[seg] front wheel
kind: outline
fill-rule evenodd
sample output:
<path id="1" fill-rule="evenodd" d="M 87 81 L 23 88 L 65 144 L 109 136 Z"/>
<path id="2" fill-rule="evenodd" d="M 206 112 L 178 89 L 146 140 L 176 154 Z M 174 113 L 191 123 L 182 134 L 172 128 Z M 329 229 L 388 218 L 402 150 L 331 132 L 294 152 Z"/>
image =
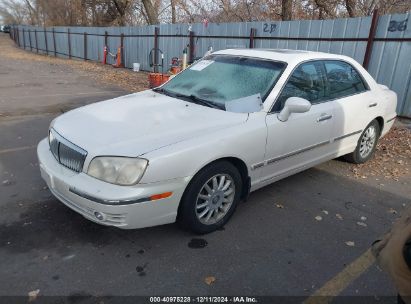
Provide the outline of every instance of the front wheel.
<path id="1" fill-rule="evenodd" d="M 234 212 L 239 201 L 242 190 L 242 181 L 241 176 L 235 166 L 228 162 L 224 161 L 219 161 L 209 165 L 196 174 L 190 183 L 182 199 L 179 214 L 179 221 L 186 228 L 196 233 L 202 234 L 212 232 L 223 226 L 227 222 Z"/>
<path id="2" fill-rule="evenodd" d="M 373 155 L 375 151 L 380 133 L 380 128 L 379 123 L 374 119 L 365 129 L 361 135 L 358 141 L 356 149 L 351 153 L 344 156 L 346 160 L 352 163 L 359 164 L 364 163 L 370 159 Z"/>

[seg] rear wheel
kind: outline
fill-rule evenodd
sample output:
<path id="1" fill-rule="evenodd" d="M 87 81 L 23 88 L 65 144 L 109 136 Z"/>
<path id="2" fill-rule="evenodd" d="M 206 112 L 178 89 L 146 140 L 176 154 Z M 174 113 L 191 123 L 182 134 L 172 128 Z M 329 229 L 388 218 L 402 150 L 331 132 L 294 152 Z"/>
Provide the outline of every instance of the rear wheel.
<path id="1" fill-rule="evenodd" d="M 365 162 L 372 158 L 375 151 L 379 136 L 380 136 L 380 128 L 379 123 L 374 119 L 365 129 L 361 135 L 358 141 L 355 151 L 351 153 L 344 156 L 344 158 L 348 161 L 356 164 L 360 164 Z"/>
<path id="2" fill-rule="evenodd" d="M 179 220 L 185 228 L 201 234 L 212 232 L 221 227 L 227 222 L 234 212 L 239 201 L 242 188 L 242 181 L 241 176 L 235 166 L 228 162 L 224 161 L 220 161 L 211 164 L 200 171 L 191 181 L 182 199 L 179 214 Z"/>

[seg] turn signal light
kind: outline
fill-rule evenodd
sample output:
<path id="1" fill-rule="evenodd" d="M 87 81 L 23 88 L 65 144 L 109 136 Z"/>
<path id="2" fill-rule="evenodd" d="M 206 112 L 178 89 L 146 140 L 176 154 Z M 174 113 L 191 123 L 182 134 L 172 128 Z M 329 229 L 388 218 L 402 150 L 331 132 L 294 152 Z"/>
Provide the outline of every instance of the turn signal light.
<path id="1" fill-rule="evenodd" d="M 166 193 L 157 194 L 150 196 L 150 200 L 153 201 L 153 200 L 157 200 L 170 197 L 172 194 L 172 192 L 164 192 Z"/>

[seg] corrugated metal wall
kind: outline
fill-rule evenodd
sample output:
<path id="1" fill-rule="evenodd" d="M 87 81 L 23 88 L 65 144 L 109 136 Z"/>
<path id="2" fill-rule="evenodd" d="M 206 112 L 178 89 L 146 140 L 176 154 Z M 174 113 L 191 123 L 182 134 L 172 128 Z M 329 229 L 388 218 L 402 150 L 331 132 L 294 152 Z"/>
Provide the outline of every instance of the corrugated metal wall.
<path id="1" fill-rule="evenodd" d="M 376 41 L 374 42 L 369 69 L 370 74 L 379 82 L 386 85 L 397 93 L 399 102 L 397 112 L 401 115 L 411 117 L 411 91 L 410 87 L 411 79 L 411 41 L 406 42 L 388 41 L 378 41 L 378 39 L 386 39 L 411 38 L 411 20 L 409 13 L 407 14 L 383 15 L 379 19 L 376 35 Z"/>
<path id="2" fill-rule="evenodd" d="M 251 29 L 256 29 L 254 40 L 254 48 L 285 48 L 317 51 L 348 55 L 361 63 L 364 59 L 371 23 L 371 17 L 362 17 L 330 20 L 311 20 L 233 23 L 207 24 L 164 24 L 159 26 L 158 46 L 164 53 L 165 70 L 168 70 L 172 57 L 182 57 L 183 50 L 189 45 L 189 30 L 194 33 L 194 57 L 201 57 L 211 47 L 215 50 L 230 48 L 249 48 Z M 398 113 L 403 116 L 411 117 L 411 21 L 409 14 L 381 15 L 378 22 L 368 70 L 378 83 L 385 84 L 398 94 Z M 54 27 L 57 56 L 67 58 L 69 54 L 68 36 L 70 36 L 70 53 L 73 58 L 84 58 L 84 33 L 87 33 L 87 60 L 102 61 L 106 30 L 108 34 L 107 42 L 110 52 L 115 53 L 121 42 L 120 34 L 124 34 L 124 63 L 127 68 L 132 68 L 134 62 L 139 62 L 142 70 L 150 70 L 149 61 L 149 52 L 154 46 L 154 38 L 155 26 L 141 26 L 137 27 Z M 53 28 L 42 28 L 27 26 L 18 26 L 19 45 L 30 51 L 30 39 L 32 51 L 42 53 L 54 54 Z M 114 63 L 113 59 L 109 58 L 108 63 Z"/>

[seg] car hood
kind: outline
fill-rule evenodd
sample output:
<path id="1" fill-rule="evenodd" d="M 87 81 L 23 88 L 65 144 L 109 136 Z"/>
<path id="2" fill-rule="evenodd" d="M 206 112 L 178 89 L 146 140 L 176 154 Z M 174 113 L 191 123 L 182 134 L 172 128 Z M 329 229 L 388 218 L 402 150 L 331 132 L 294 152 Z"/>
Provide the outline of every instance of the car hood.
<path id="1" fill-rule="evenodd" d="M 92 156 L 101 155 L 134 156 L 139 156 L 154 150 L 210 132 L 216 132 L 220 129 L 243 123 L 247 120 L 248 114 L 228 112 L 195 104 L 167 96 L 149 90 L 93 104 L 72 110 L 60 116 L 53 121 L 51 127 L 67 140 L 84 149 Z"/>

